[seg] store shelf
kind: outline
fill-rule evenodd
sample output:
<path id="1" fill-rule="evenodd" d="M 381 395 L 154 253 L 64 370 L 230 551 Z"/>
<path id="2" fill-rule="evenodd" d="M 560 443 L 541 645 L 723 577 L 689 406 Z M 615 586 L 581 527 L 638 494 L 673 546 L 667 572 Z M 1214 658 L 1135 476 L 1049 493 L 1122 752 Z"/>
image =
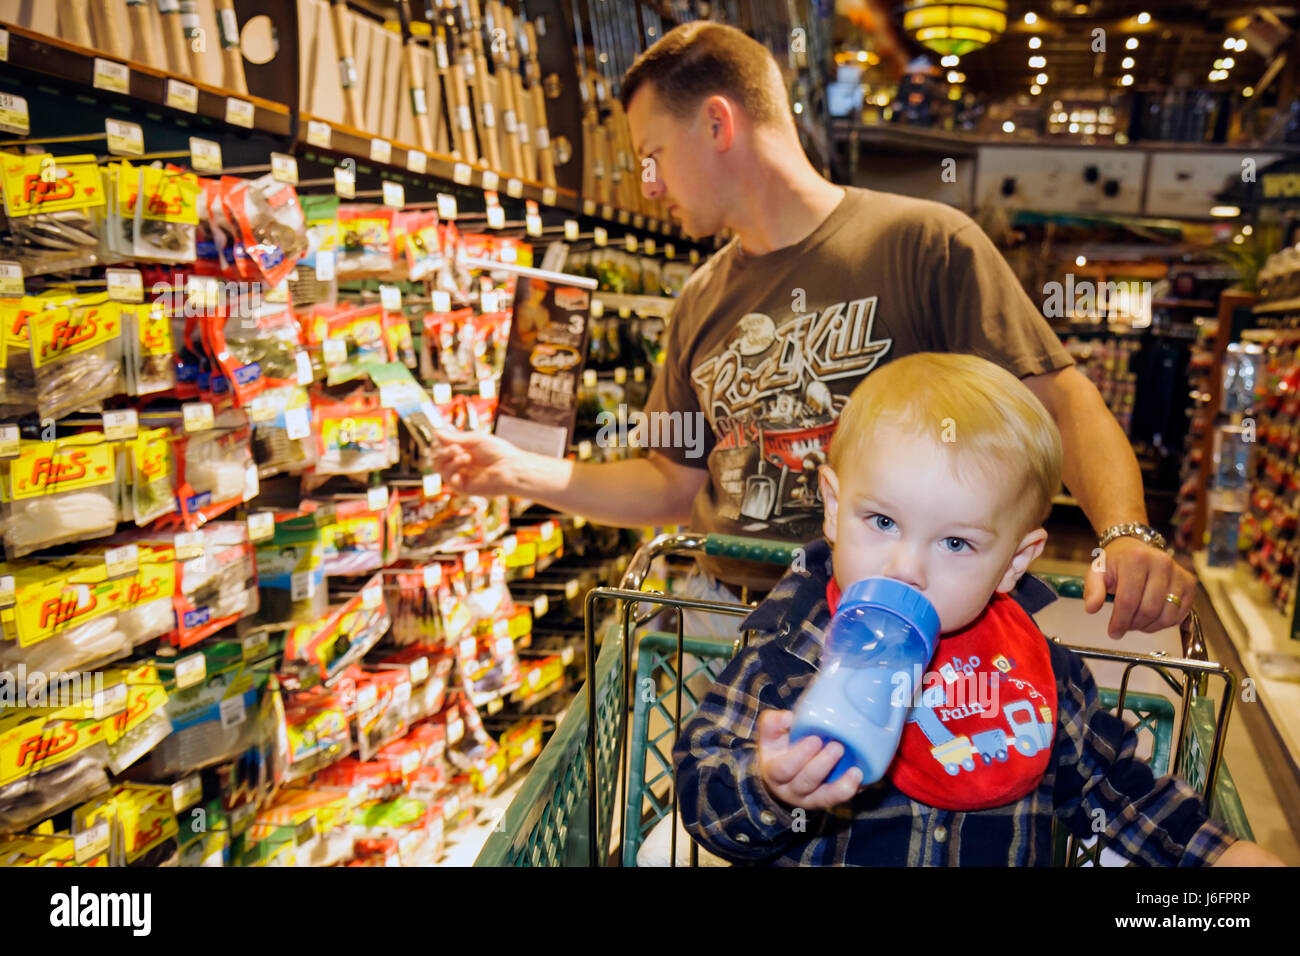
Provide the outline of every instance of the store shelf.
<path id="1" fill-rule="evenodd" d="M 1252 310 L 1254 314 L 1274 314 L 1278 313 L 1300 311 L 1300 298 L 1291 298 L 1283 300 L 1262 302 L 1255 306 Z"/>
<path id="2" fill-rule="evenodd" d="M 594 298 L 601 301 L 607 313 L 627 309 L 636 314 L 668 319 L 678 299 L 665 296 L 623 294 L 606 292 L 595 292 Z"/>
<path id="3" fill-rule="evenodd" d="M 1271 605 L 1257 601 L 1248 593 L 1249 571 L 1241 565 L 1235 570 L 1208 567 L 1206 551 L 1198 551 L 1193 554 L 1195 570 L 1243 665 L 1245 673 L 1237 676 L 1251 679 L 1266 715 L 1289 751 L 1293 762 L 1300 766 L 1300 683 L 1264 677 L 1259 662 L 1261 654 L 1280 654 L 1300 661 L 1300 642 L 1289 639 L 1289 620 Z"/>
<path id="4" fill-rule="evenodd" d="M 1209 300 L 1169 298 L 1152 299 L 1152 306 L 1158 308 L 1178 308 L 1201 309 L 1215 309 L 1215 303 Z"/>
<path id="5" fill-rule="evenodd" d="M 5 25 L 8 35 L 8 65 L 58 78 L 63 81 L 83 85 L 96 96 L 111 92 L 94 87 L 95 59 L 125 64 L 129 71 L 128 98 L 154 106 L 170 108 L 167 99 L 169 81 L 176 81 L 194 86 L 198 90 L 196 114 L 224 123 L 233 131 L 246 128 L 227 120 L 230 101 L 251 103 L 255 109 L 251 128 L 276 135 L 289 136 L 292 128 L 291 111 L 287 105 L 249 95 L 239 94 L 128 60 L 114 57 L 55 38 L 36 33 L 15 25 Z M 178 115 L 185 115 L 186 111 L 178 110 Z"/>

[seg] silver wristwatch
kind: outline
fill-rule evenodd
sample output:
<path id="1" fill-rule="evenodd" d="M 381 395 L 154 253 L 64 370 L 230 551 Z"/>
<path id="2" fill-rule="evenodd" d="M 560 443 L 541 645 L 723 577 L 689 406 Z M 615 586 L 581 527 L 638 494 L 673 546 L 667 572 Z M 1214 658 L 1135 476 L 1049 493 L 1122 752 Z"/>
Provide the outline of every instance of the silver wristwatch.
<path id="1" fill-rule="evenodd" d="M 1151 546 L 1163 551 L 1169 552 L 1165 539 L 1150 526 L 1138 523 L 1125 523 L 1112 526 L 1103 533 L 1099 541 L 1099 547 L 1104 548 L 1117 538 L 1125 536 L 1134 537 Z"/>

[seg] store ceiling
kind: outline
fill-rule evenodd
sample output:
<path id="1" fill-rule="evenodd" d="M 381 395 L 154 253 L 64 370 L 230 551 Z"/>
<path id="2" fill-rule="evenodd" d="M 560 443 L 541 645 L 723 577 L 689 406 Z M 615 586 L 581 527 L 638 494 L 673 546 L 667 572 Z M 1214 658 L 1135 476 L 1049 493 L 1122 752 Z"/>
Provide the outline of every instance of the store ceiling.
<path id="1" fill-rule="evenodd" d="M 1121 91 L 1120 79 L 1126 72 L 1134 76 L 1130 90 L 1184 86 L 1238 90 L 1259 80 L 1267 64 L 1256 50 L 1226 51 L 1223 44 L 1260 5 L 1219 0 L 1094 0 L 1078 3 L 1068 0 L 1008 0 L 1008 31 L 997 43 L 963 57 L 958 69 L 966 75 L 966 88 L 998 98 L 1029 92 L 1038 73 L 1046 73 L 1049 79 L 1040 95 L 1050 100 L 1085 90 Z M 1213 83 L 1207 78 L 1216 61 L 1226 56 L 1234 61 L 1226 79 Z M 1294 27 L 1296 7 L 1269 7 Z M 1095 29 L 1104 29 L 1105 52 L 1093 52 Z M 1047 66 L 1039 68 L 1029 66 L 1030 56 L 1045 56 Z M 1029 47 L 1030 37 L 1039 37 L 1042 43 L 1036 50 Z M 1026 24 L 1025 13 L 1036 13 L 1037 23 Z M 1138 40 L 1136 49 L 1125 48 L 1130 37 Z M 1150 15 L 1147 24 L 1138 22 L 1139 13 Z M 1134 59 L 1131 68 L 1122 67 L 1126 56 Z"/>

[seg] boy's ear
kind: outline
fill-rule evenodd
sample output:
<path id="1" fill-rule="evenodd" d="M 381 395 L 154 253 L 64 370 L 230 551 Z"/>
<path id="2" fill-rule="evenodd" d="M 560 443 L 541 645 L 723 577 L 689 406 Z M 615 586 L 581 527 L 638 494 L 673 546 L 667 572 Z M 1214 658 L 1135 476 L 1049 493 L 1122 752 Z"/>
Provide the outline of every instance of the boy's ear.
<path id="1" fill-rule="evenodd" d="M 1047 538 L 1047 532 L 1040 527 L 1025 534 L 1022 538 L 1003 577 L 999 582 L 995 590 L 1000 593 L 1007 593 L 1013 589 L 1021 576 L 1025 573 L 1029 565 L 1043 552 Z"/>
<path id="2" fill-rule="evenodd" d="M 827 465 L 821 465 L 818 472 L 819 486 L 824 505 L 824 535 L 833 546 L 835 539 L 838 505 L 838 478 L 831 466 Z"/>

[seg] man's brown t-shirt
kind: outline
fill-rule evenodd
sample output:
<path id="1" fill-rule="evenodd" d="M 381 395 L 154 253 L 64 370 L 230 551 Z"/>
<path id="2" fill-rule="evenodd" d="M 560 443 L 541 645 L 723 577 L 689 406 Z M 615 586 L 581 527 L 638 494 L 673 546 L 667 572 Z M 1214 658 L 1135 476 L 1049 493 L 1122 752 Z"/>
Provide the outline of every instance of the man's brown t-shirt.
<path id="1" fill-rule="evenodd" d="M 822 533 L 822 503 L 816 478 L 840 412 L 855 386 L 874 368 L 894 358 L 921 351 L 970 353 L 989 359 L 1022 377 L 1046 373 L 1074 363 L 992 242 L 966 214 L 939 203 L 849 187 L 842 202 L 814 232 L 798 244 L 760 256 L 744 254 L 735 238 L 695 273 L 684 288 L 668 326 L 665 365 L 654 385 L 645 411 L 704 415 L 703 440 L 675 441 L 654 449 L 677 463 L 709 469 L 711 479 L 694 500 L 691 529 L 806 542 Z M 701 560 L 703 568 L 731 585 L 765 589 L 779 577 L 779 570 L 741 562 Z M 693 439 L 689 421 L 676 434 Z M 674 430 L 664 423 L 662 437 Z"/>

